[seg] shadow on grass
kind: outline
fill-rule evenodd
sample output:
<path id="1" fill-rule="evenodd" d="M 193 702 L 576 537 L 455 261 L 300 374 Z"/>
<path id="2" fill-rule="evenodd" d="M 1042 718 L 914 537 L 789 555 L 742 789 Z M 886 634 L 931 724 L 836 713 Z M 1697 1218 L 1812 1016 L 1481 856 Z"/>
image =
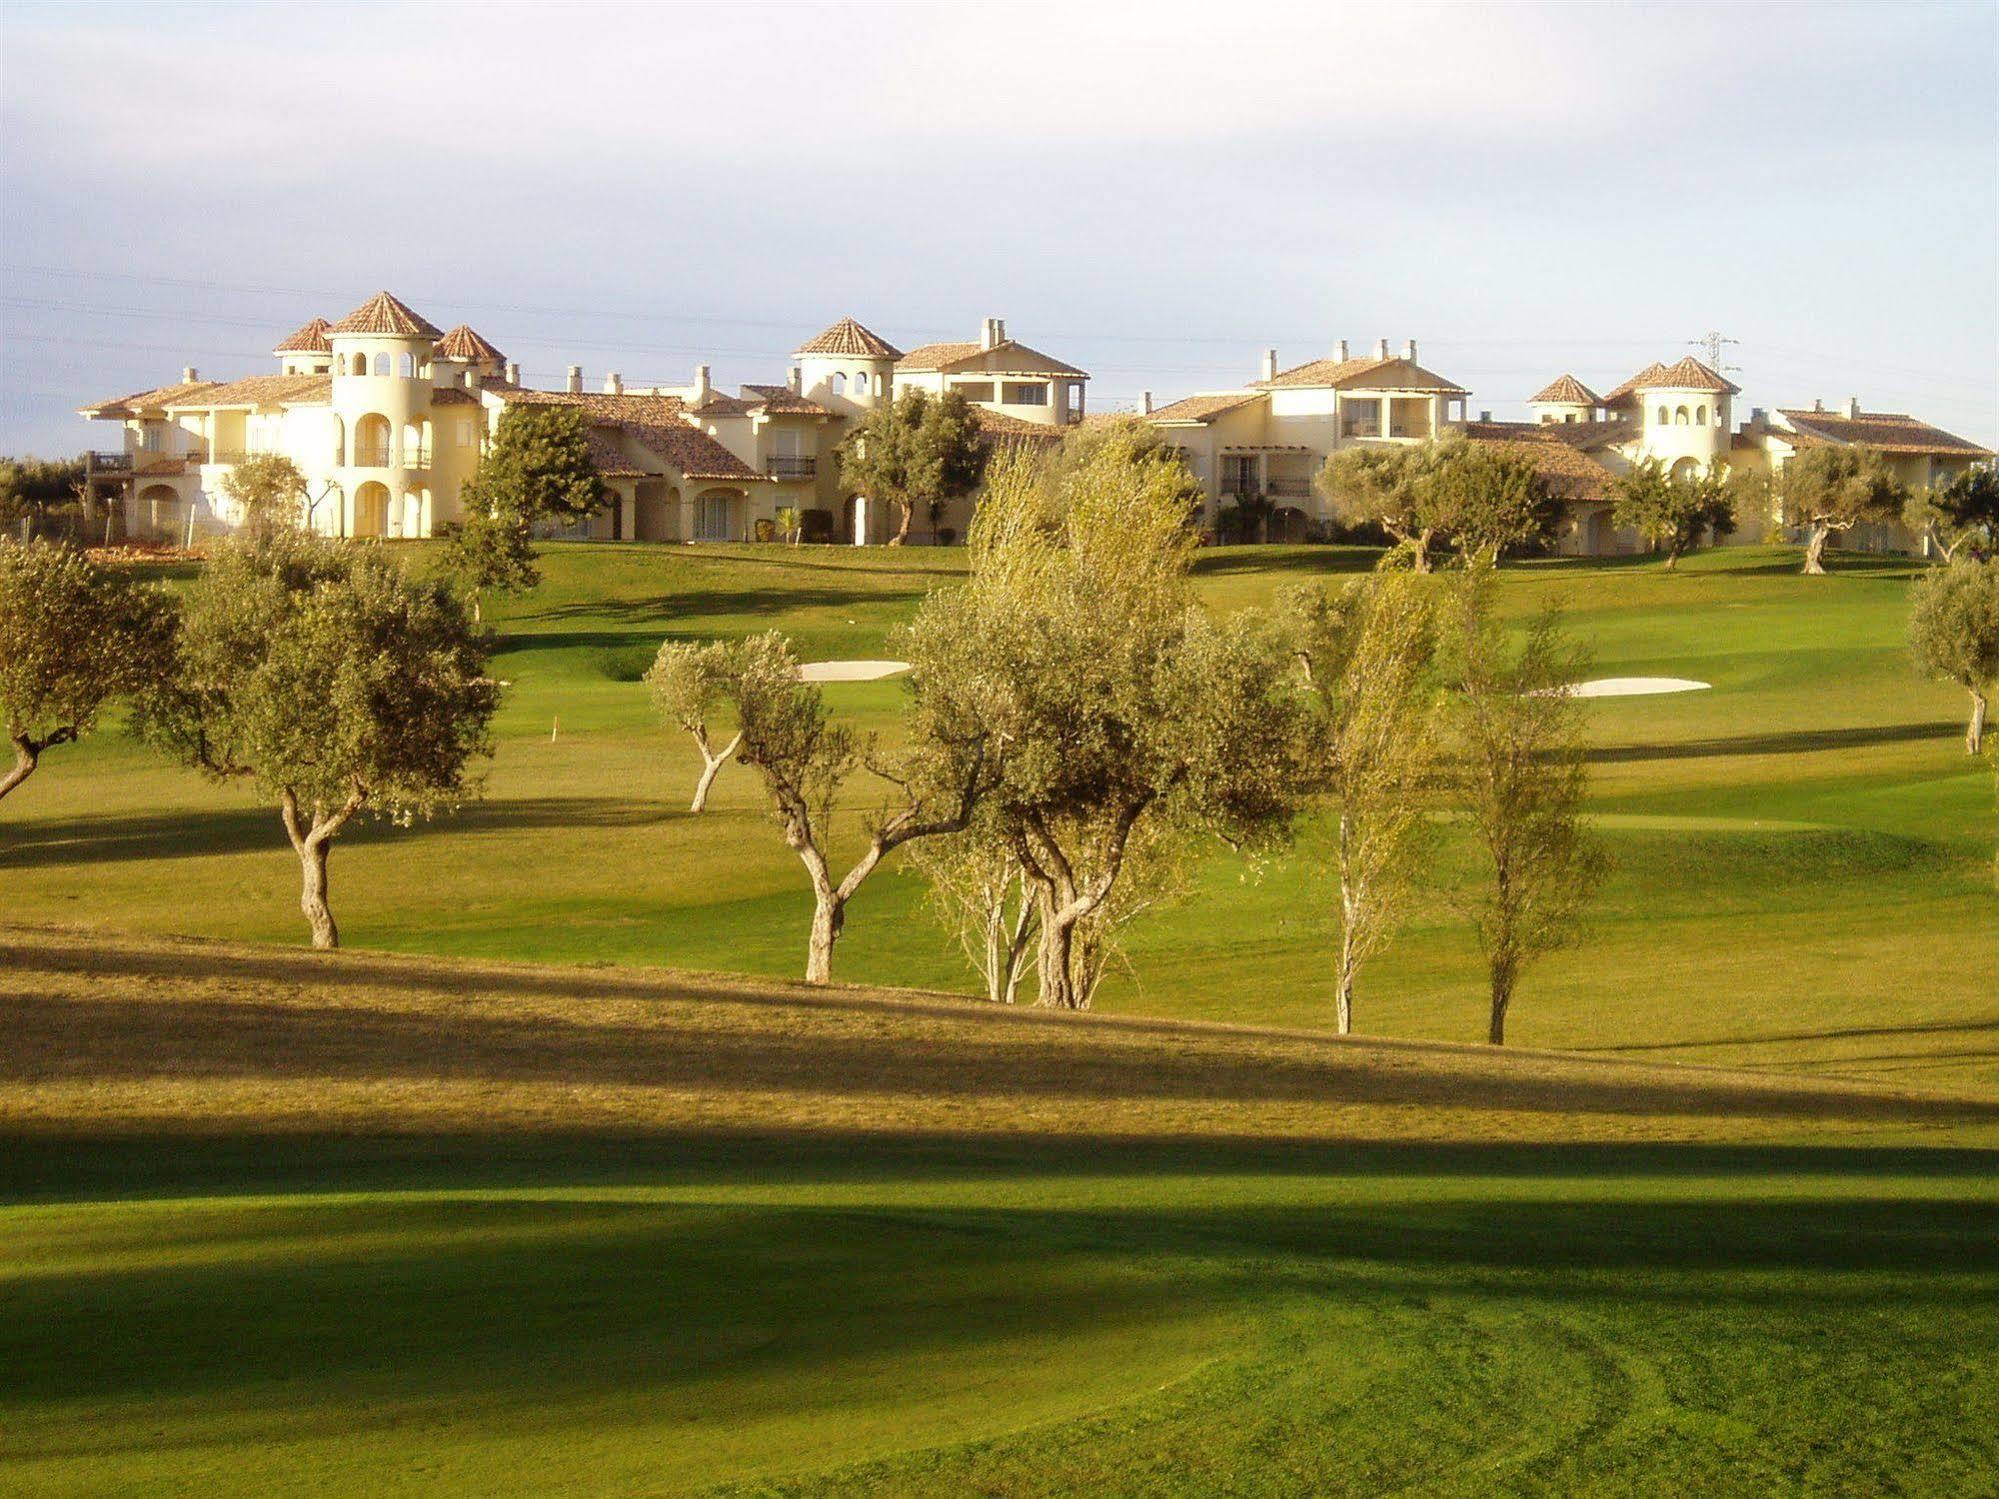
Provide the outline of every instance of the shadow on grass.
<path id="1" fill-rule="evenodd" d="M 0 823 L 0 868 L 40 867 L 212 856 L 278 849 L 291 852 L 277 808 L 273 807 L 151 814 L 126 814 Z M 681 813 L 666 805 L 609 798 L 543 798 L 467 802 L 456 814 L 401 828 L 384 819 L 362 815 L 342 831 L 335 848 L 358 847 L 448 833 L 506 832 L 542 828 L 636 827 L 662 823 Z"/>
<path id="2" fill-rule="evenodd" d="M 509 622 L 509 631 L 541 638 L 568 639 L 559 630 L 524 632 L 519 627 L 530 622 L 556 624 L 570 620 L 628 620 L 669 625 L 676 621 L 748 615 L 775 616 L 813 608 L 860 608 L 872 611 L 883 605 L 921 600 L 924 590 L 875 588 L 863 592 L 801 585 L 786 587 L 678 591 L 645 598 L 602 599 L 555 606 Z M 502 638 L 509 641 L 517 637 L 512 632 Z"/>
<path id="3" fill-rule="evenodd" d="M 1598 747 L 1587 751 L 1590 763 L 1607 764 L 1722 757 L 1803 753 L 1963 737 L 1964 727 L 1960 720 L 1934 720 L 1920 723 L 1800 730 L 1709 739 Z"/>

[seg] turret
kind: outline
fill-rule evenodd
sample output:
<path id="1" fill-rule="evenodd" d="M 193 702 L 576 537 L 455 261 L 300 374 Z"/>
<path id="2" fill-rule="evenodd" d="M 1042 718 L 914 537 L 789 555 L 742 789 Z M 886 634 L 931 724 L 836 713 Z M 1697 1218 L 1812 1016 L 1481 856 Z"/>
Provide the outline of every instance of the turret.
<path id="1" fill-rule="evenodd" d="M 328 336 L 330 325 L 324 317 L 316 317 L 275 346 L 272 352 L 279 359 L 281 373 L 287 375 L 308 375 L 330 373 L 332 352 Z"/>
<path id="2" fill-rule="evenodd" d="M 798 361 L 802 394 L 837 408 L 864 411 L 891 399 L 895 365 L 902 352 L 850 317 L 845 317 L 793 352 Z"/>
<path id="3" fill-rule="evenodd" d="M 1571 374 L 1564 373 L 1529 399 L 1530 412 L 1538 423 L 1553 424 L 1594 421 L 1603 402 L 1593 391 Z"/>
<path id="4" fill-rule="evenodd" d="M 432 451 L 431 402 L 435 346 L 444 336 L 437 327 L 384 290 L 326 330 L 333 371 L 334 441 L 343 496 L 342 535 L 365 536 L 427 535 L 431 524 L 429 474 Z"/>

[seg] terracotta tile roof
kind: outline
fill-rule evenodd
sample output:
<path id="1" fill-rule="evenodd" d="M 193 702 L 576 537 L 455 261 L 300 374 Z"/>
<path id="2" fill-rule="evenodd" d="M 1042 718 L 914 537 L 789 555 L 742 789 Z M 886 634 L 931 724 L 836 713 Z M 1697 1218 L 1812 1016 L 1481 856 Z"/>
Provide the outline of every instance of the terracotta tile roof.
<path id="1" fill-rule="evenodd" d="M 624 395 L 536 391 L 490 383 L 482 388 L 509 403 L 566 405 L 579 409 L 594 426 L 620 428 L 631 438 L 678 469 L 687 478 L 753 481 L 765 478 L 745 464 L 719 442 L 684 419 L 686 405 L 679 397 L 629 394 Z"/>
<path id="2" fill-rule="evenodd" d="M 108 400 L 78 409 L 80 414 L 103 419 L 125 419 L 147 410 L 163 410 L 170 404 L 216 387 L 217 382 L 197 381 L 155 388 Z"/>
<path id="3" fill-rule="evenodd" d="M 273 348 L 272 352 L 277 354 L 305 352 L 330 352 L 330 344 L 327 337 L 330 325 L 324 317 L 315 317 Z"/>
<path id="4" fill-rule="evenodd" d="M 456 405 L 481 405 L 479 397 L 471 391 L 457 386 L 436 387 L 431 396 L 431 404 L 435 406 Z"/>
<path id="5" fill-rule="evenodd" d="M 1408 360 L 1398 357 L 1379 358 L 1369 357 L 1342 361 L 1329 359 L 1313 361 L 1279 373 L 1273 380 L 1254 382 L 1253 390 L 1304 387 L 1311 388 L 1407 390 L 1429 393 L 1469 394 L 1464 388 Z"/>
<path id="6" fill-rule="evenodd" d="M 204 388 L 162 403 L 170 408 L 263 407 L 284 404 L 326 404 L 330 402 L 331 376 L 324 374 L 301 375 L 260 375 Z"/>
<path id="7" fill-rule="evenodd" d="M 1980 459 L 1996 456 L 1990 450 L 1903 413 L 1861 412 L 1852 419 L 1839 412 L 1780 409 L 1780 413 L 1807 445 L 1813 442 L 1862 446 L 1893 454 L 1946 456 Z M 1792 434 L 1772 427 L 1771 434 L 1788 441 Z"/>
<path id="8" fill-rule="evenodd" d="M 1554 403 L 1596 406 L 1601 404 L 1601 399 L 1571 374 L 1564 373 L 1530 398 L 1530 403 Z"/>
<path id="9" fill-rule="evenodd" d="M 1061 442 L 1070 429 L 1062 426 L 1032 422 L 978 406 L 972 406 L 972 413 L 981 435 L 989 444 L 1023 442 L 1053 445 Z"/>
<path id="10" fill-rule="evenodd" d="M 501 351 L 467 325 L 462 323 L 444 335 L 435 345 L 434 352 L 442 357 L 473 362 L 505 362 Z"/>
<path id="11" fill-rule="evenodd" d="M 698 402 L 685 402 L 684 410 L 707 417 L 730 416 L 745 416 L 759 409 L 761 403 L 741 397 L 733 396 L 721 391 L 712 389 Z"/>
<path id="12" fill-rule="evenodd" d="M 1155 409 L 1144 418 L 1156 422 L 1193 422 L 1208 423 L 1226 413 L 1265 399 L 1265 393 L 1258 391 L 1194 395 Z"/>
<path id="13" fill-rule="evenodd" d="M 1009 362 L 993 365 L 991 372 L 995 374 L 1053 374 L 1088 378 L 1084 371 L 1013 340 L 1004 340 L 988 350 L 977 341 L 936 343 L 919 346 L 898 359 L 896 370 L 909 373 L 954 371 L 990 355 L 1003 354 Z"/>
<path id="14" fill-rule="evenodd" d="M 1738 394 L 1740 389 L 1697 359 L 1687 355 L 1671 367 L 1656 361 L 1617 387 L 1602 399 L 1604 405 L 1619 403 L 1638 391 L 1652 389 L 1678 389 L 1710 391 L 1715 393 Z"/>
<path id="15" fill-rule="evenodd" d="M 614 426 L 592 426 L 586 429 L 591 458 L 602 477 L 611 478 L 644 477 L 646 471 L 638 467 L 627 457 L 620 437 L 623 429 Z"/>
<path id="16" fill-rule="evenodd" d="M 1467 422 L 1464 430 L 1468 440 L 1496 445 L 1516 453 L 1533 463 L 1553 495 L 1568 501 L 1595 502 L 1607 500 L 1612 471 L 1570 442 L 1561 439 L 1562 424 L 1503 422 Z"/>
<path id="17" fill-rule="evenodd" d="M 741 388 L 747 398 L 768 414 L 798 414 L 832 416 L 837 414 L 829 408 L 791 390 L 788 386 L 744 384 Z"/>
<path id="18" fill-rule="evenodd" d="M 421 336 L 435 340 L 443 337 L 442 331 L 385 290 L 378 293 L 332 326 L 328 332 L 336 334 L 365 334 L 414 337 Z"/>
<path id="19" fill-rule="evenodd" d="M 1601 420 L 1586 422 L 1540 424 L 1551 438 L 1564 442 L 1584 452 L 1593 452 L 1638 441 L 1642 436 L 1642 430 L 1636 422 Z"/>
<path id="20" fill-rule="evenodd" d="M 851 317 L 844 317 L 792 352 L 796 355 L 812 354 L 872 358 L 899 359 L 903 357 L 899 350 Z"/>

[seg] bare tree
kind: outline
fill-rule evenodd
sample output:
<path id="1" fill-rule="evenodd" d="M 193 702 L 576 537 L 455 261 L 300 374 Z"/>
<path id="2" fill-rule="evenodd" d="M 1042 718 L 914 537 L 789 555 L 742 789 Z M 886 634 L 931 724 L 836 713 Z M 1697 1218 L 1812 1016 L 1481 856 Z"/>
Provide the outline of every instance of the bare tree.
<path id="1" fill-rule="evenodd" d="M 1433 672 L 1436 643 L 1435 607 L 1423 584 L 1408 573 L 1379 572 L 1334 596 L 1315 590 L 1294 598 L 1291 607 L 1307 681 L 1323 710 L 1314 740 L 1315 778 L 1329 789 L 1338 804 L 1335 853 L 1341 929 L 1335 967 L 1337 1032 L 1352 1033 L 1355 989 L 1363 965 L 1392 939 L 1414 904 L 1432 838 L 1423 799 L 1437 762 L 1439 703 Z"/>
<path id="2" fill-rule="evenodd" d="M 734 756 L 743 739 L 740 730 L 718 751 L 714 748 L 709 723 L 726 705 L 725 680 L 731 659 L 731 648 L 717 643 L 698 644 L 669 641 L 663 644 L 645 677 L 660 712 L 693 738 L 703 761 L 689 810 L 695 814 L 705 810 L 711 788 L 721 768 Z"/>
<path id="3" fill-rule="evenodd" d="M 1607 868 L 1605 856 L 1580 815 L 1587 784 L 1581 711 L 1570 690 L 1586 669 L 1585 654 L 1563 636 L 1558 611 L 1545 609 L 1530 625 L 1519 653 L 1510 652 L 1493 611 L 1490 569 L 1470 567 L 1454 585 L 1451 681 L 1462 762 L 1456 777 L 1459 800 L 1483 855 L 1486 879 L 1469 908 L 1487 960 L 1490 984 L 1489 1042 L 1503 1045 L 1506 1018 L 1519 978 L 1531 963 L 1580 939 L 1582 914 Z"/>

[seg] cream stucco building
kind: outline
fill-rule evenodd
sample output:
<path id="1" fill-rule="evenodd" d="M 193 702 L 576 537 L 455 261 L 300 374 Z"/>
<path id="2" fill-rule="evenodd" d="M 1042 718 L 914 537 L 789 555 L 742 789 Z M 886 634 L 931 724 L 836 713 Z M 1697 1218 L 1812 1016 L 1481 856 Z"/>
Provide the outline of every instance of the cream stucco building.
<path id="1" fill-rule="evenodd" d="M 561 390 L 532 389 L 497 347 L 466 325 L 444 331 L 385 290 L 335 323 L 316 317 L 274 346 L 278 373 L 206 382 L 190 367 L 177 382 L 82 408 L 83 415 L 120 424 L 121 447 L 87 455 L 86 482 L 98 498 L 110 501 L 128 539 L 176 543 L 241 524 L 221 492 L 220 479 L 245 455 L 274 452 L 290 458 L 306 478 L 310 525 L 324 534 L 364 538 L 427 537 L 460 518 L 460 491 L 509 405 L 554 403 L 579 411 L 610 498 L 602 511 L 560 534 L 581 538 L 676 542 L 768 539 L 776 534 L 780 512 L 797 511 L 820 540 L 881 541 L 890 533 L 890 516 L 840 485 L 836 450 L 858 420 L 908 390 L 957 390 L 971 401 L 990 437 L 1055 439 L 1083 415 L 1085 372 L 1007 339 L 1001 321 L 987 318 L 975 343 L 927 345 L 906 355 L 854 320 L 845 318 L 799 347 L 783 383 L 744 385 L 735 396 L 713 387 L 706 364 L 684 386 L 629 389 L 615 371 L 586 391 L 580 366 L 571 366 Z M 963 503 L 911 531 L 920 540 L 960 537 L 969 518 Z"/>

